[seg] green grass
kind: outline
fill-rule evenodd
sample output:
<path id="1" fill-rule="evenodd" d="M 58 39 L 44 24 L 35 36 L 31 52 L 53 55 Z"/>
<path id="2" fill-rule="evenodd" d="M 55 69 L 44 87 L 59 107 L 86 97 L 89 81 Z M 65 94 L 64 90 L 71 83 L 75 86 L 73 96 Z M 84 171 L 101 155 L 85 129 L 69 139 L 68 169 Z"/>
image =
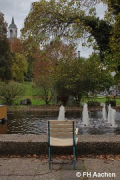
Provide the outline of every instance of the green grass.
<path id="1" fill-rule="evenodd" d="M 23 99 L 30 98 L 31 101 L 33 106 L 38 105 L 45 105 L 45 102 L 39 98 L 40 97 L 35 96 L 35 93 L 32 82 L 25 82 L 20 85 L 23 86 L 25 90 L 25 94 L 17 99 L 16 98 L 15 104 L 18 104 L 19 105 L 21 100 Z M 87 98 L 83 98 L 82 103 L 90 101 L 94 100 L 92 101 L 97 101 L 101 103 L 105 103 L 106 99 L 104 96 L 92 97 L 92 96 Z M 120 105 L 120 97 L 119 97 L 117 98 L 116 99 L 116 105 Z M 2 105 L 1 99 L 0 102 Z"/>
<path id="2" fill-rule="evenodd" d="M 28 98 L 31 100 L 33 106 L 34 105 L 43 105 L 46 103 L 38 97 L 36 96 L 34 96 L 34 92 L 35 92 L 32 86 L 33 85 L 32 82 L 24 82 L 23 85 L 24 89 L 25 87 L 25 92 L 24 96 L 20 97 L 16 102 L 16 104 L 19 104 L 20 102 L 20 100 Z"/>
<path id="3" fill-rule="evenodd" d="M 116 105 L 120 105 L 120 99 L 116 99 Z"/>
<path id="4" fill-rule="evenodd" d="M 33 94 L 32 83 L 30 82 L 25 82 L 22 84 L 25 90 L 25 96 L 32 96 Z"/>
<path id="5" fill-rule="evenodd" d="M 97 96 L 96 101 L 103 103 L 105 103 L 106 99 L 107 98 L 102 97 L 98 97 Z M 120 105 L 120 98 L 116 98 L 115 101 L 116 99 L 116 105 Z"/>
<path id="6" fill-rule="evenodd" d="M 90 101 L 94 100 L 92 101 L 97 101 L 101 103 L 105 103 L 105 102 L 107 99 L 103 96 L 99 96 L 97 97 L 93 97 L 85 98 L 84 102 Z M 116 100 L 116 105 L 120 105 L 120 97 L 117 97 Z"/>
<path id="7" fill-rule="evenodd" d="M 45 105 L 45 102 L 42 100 L 38 98 L 34 97 L 32 97 L 31 100 L 32 101 L 32 105 Z"/>

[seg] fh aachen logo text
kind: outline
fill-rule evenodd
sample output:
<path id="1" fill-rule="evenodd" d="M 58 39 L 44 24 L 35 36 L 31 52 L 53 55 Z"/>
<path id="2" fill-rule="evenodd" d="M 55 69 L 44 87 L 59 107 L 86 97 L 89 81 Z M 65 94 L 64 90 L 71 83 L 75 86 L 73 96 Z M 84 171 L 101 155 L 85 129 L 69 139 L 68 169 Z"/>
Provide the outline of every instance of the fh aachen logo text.
<path id="1" fill-rule="evenodd" d="M 115 173 L 105 172 L 100 173 L 96 172 L 77 172 L 76 175 L 76 177 L 85 177 L 94 178 L 92 177 L 96 178 L 94 177 L 99 178 L 112 178 L 116 177 L 116 174 Z"/>

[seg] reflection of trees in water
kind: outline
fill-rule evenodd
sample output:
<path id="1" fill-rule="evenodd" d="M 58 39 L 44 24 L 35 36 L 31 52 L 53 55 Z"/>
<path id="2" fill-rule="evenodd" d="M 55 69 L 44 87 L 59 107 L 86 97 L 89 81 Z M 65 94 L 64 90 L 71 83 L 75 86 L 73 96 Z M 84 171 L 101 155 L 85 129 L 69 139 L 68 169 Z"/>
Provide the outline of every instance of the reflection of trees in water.
<path id="1" fill-rule="evenodd" d="M 68 111 L 66 112 L 65 113 L 65 117 L 69 119 L 78 118 L 80 118 L 81 120 L 82 116 L 82 111 Z"/>
<path id="2" fill-rule="evenodd" d="M 102 111 L 90 111 L 89 114 L 90 118 L 102 118 Z"/>

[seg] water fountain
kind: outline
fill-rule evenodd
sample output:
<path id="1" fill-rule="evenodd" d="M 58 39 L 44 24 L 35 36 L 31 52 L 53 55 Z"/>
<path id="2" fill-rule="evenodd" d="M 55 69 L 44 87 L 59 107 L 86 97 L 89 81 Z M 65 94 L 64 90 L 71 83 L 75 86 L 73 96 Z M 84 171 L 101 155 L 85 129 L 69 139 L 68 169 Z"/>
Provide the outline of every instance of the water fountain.
<path id="1" fill-rule="evenodd" d="M 108 109 L 108 120 L 107 118 L 109 124 L 110 122 L 111 124 L 111 104 L 109 104 Z"/>
<path id="2" fill-rule="evenodd" d="M 107 116 L 106 112 L 106 108 L 104 103 L 102 110 L 103 121 L 104 119 L 106 122 L 107 118 L 106 116 Z"/>
<path id="3" fill-rule="evenodd" d="M 116 110 L 111 108 L 111 126 L 113 127 L 117 127 L 117 125 L 115 123 L 115 118 Z"/>
<path id="4" fill-rule="evenodd" d="M 89 121 L 88 108 L 87 104 L 85 103 L 83 107 L 83 111 L 82 115 L 83 123 L 84 126 L 88 126 L 89 125 Z"/>
<path id="5" fill-rule="evenodd" d="M 65 120 L 65 109 L 63 105 L 61 105 L 59 111 L 58 120 Z"/>
<path id="6" fill-rule="evenodd" d="M 111 127 L 117 127 L 115 123 L 115 118 L 116 110 L 112 108 L 111 109 L 111 104 L 109 104 L 108 109 L 108 123 L 109 123 Z"/>
<path id="7" fill-rule="evenodd" d="M 113 133 L 117 130 L 119 133 L 119 126 L 115 123 L 116 115 L 115 117 L 116 113 L 116 110 L 112 108 L 111 109 L 111 105 L 109 105 L 108 110 L 108 120 L 107 118 L 107 114 L 105 104 L 103 104 L 103 106 L 102 110 L 100 114 L 101 114 L 97 119 L 93 117 L 92 116 L 93 111 L 90 112 L 90 119 L 88 113 L 88 109 L 87 104 L 84 104 L 83 109 L 82 116 L 82 120 L 84 121 L 80 122 L 79 120 L 78 125 L 79 129 L 79 133 L 87 134 L 91 133 L 89 134 L 96 134 Z M 106 121 L 107 120 L 109 121 Z"/>

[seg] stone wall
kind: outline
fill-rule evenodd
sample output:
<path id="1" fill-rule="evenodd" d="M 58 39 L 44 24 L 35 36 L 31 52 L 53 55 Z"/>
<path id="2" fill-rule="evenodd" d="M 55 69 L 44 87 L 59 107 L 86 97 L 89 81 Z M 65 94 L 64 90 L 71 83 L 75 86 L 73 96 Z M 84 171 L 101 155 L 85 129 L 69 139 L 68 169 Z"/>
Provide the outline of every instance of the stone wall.
<path id="1" fill-rule="evenodd" d="M 26 155 L 35 155 L 33 154 L 39 155 L 44 154 L 48 154 L 47 136 L 43 135 L 15 135 L 11 134 L 13 135 L 0 135 L 0 156 L 15 155 L 25 156 Z M 77 148 L 78 148 L 78 155 L 94 155 L 111 154 L 116 155 L 120 154 L 120 135 L 90 135 L 81 135 L 80 137 L 79 135 L 79 140 Z M 72 147 L 52 147 L 51 150 L 52 150 L 52 154 L 61 155 L 71 154 L 74 152 L 73 151 Z"/>

